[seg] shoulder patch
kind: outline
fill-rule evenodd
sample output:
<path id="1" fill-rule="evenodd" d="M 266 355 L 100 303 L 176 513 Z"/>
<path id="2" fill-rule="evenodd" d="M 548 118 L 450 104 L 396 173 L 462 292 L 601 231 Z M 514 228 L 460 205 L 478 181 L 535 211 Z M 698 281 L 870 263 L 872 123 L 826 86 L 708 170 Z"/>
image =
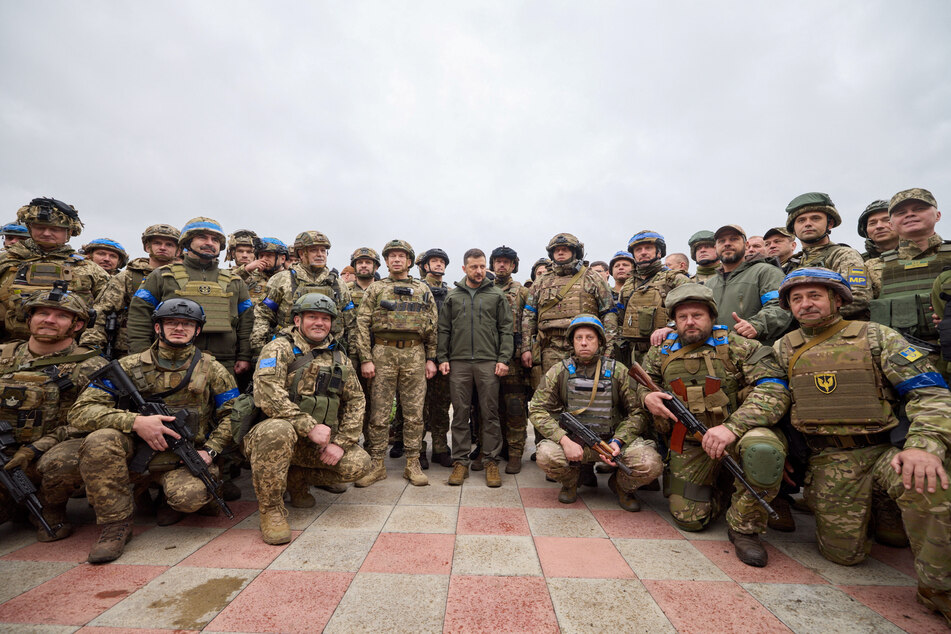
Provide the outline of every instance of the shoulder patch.
<path id="1" fill-rule="evenodd" d="M 898 353 L 898 354 L 906 359 L 910 362 L 913 362 L 925 356 L 925 354 L 912 346 L 909 346 L 904 349 Z"/>
<path id="2" fill-rule="evenodd" d="M 847 276 L 847 280 L 851 286 L 858 286 L 863 288 L 867 286 L 867 276 L 864 267 L 856 267 L 850 269 Z"/>
<path id="3" fill-rule="evenodd" d="M 264 358 L 259 361 L 259 368 L 271 368 L 276 367 L 277 360 L 275 356 L 270 358 Z"/>

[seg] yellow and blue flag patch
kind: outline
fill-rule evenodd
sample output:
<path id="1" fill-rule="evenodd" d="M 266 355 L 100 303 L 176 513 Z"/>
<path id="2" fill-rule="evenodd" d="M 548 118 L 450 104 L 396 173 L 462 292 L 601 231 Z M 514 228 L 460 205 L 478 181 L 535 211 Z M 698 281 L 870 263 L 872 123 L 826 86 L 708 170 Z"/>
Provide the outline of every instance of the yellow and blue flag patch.
<path id="1" fill-rule="evenodd" d="M 862 267 L 856 267 L 850 269 L 847 276 L 847 280 L 851 286 L 867 287 L 867 277 L 865 269 Z"/>
<path id="2" fill-rule="evenodd" d="M 911 346 L 910 346 L 898 353 L 903 357 L 906 358 L 909 362 L 913 362 L 925 356 L 925 354 L 917 349 Z"/>

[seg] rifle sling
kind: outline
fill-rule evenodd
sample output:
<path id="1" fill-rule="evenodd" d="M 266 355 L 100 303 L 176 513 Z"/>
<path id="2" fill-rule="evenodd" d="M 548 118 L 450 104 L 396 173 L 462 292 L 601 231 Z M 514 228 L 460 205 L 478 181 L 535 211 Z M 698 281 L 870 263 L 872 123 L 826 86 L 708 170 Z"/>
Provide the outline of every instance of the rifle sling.
<path id="1" fill-rule="evenodd" d="M 63 357 L 52 357 L 31 362 L 29 361 L 19 366 L 13 371 L 36 369 L 66 363 L 71 363 L 80 362 L 100 354 L 100 351 L 97 347 L 89 351 L 74 354 Z"/>
<path id="2" fill-rule="evenodd" d="M 588 266 L 582 266 L 579 270 L 558 293 L 555 297 L 550 299 L 542 306 L 538 309 L 538 319 L 540 319 L 543 314 L 564 300 L 570 290 L 581 278 L 588 269 Z"/>
<path id="3" fill-rule="evenodd" d="M 802 354 L 811 348 L 829 339 L 836 334 L 849 326 L 853 322 L 843 319 L 821 334 L 812 339 L 799 348 L 791 358 L 788 365 L 787 376 L 792 376 L 792 370 Z"/>
<path id="4" fill-rule="evenodd" d="M 572 415 L 576 416 L 587 410 L 592 404 L 596 395 L 598 386 L 601 376 L 601 371 L 602 357 L 599 356 L 596 366 L 594 375 L 594 379 L 590 397 L 588 403 L 583 407 L 570 412 Z"/>
<path id="5" fill-rule="evenodd" d="M 679 358 L 706 344 L 703 340 L 698 342 L 692 343 L 682 347 L 681 348 L 666 356 L 661 365 L 661 376 L 663 374 L 670 363 Z"/>

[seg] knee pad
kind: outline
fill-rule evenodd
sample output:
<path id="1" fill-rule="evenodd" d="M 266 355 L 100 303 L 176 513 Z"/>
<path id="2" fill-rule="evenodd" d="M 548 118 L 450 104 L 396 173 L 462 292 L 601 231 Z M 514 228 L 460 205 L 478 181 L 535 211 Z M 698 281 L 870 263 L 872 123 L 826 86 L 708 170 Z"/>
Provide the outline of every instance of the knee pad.
<path id="1" fill-rule="evenodd" d="M 764 438 L 751 443 L 742 449 L 741 455 L 743 468 L 746 476 L 754 486 L 766 488 L 774 487 L 780 483 L 783 472 L 785 460 L 785 452 L 781 443 Z"/>

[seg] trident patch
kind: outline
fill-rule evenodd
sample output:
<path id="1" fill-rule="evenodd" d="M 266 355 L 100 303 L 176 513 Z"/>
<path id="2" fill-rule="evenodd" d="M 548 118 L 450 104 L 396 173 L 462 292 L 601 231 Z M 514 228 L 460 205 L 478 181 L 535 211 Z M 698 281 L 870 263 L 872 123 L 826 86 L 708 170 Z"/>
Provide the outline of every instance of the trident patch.
<path id="1" fill-rule="evenodd" d="M 820 373 L 815 375 L 815 385 L 820 392 L 824 394 L 831 394 L 837 387 L 836 375 L 832 373 Z"/>

